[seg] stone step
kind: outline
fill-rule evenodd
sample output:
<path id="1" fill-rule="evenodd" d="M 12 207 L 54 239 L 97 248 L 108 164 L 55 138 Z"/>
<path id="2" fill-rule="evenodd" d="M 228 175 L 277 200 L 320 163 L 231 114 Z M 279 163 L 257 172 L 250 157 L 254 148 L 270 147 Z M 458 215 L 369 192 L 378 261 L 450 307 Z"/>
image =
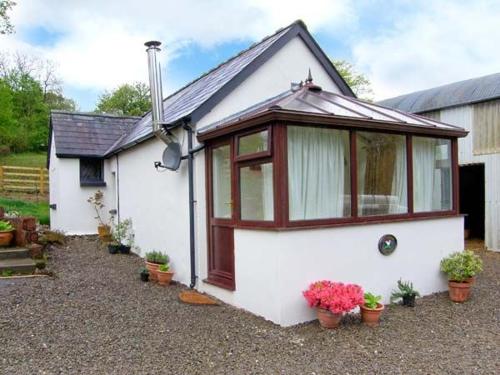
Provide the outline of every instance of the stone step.
<path id="1" fill-rule="evenodd" d="M 0 261 L 5 259 L 24 258 L 29 258 L 29 253 L 28 249 L 24 248 L 0 248 Z"/>
<path id="2" fill-rule="evenodd" d="M 29 273 L 35 271 L 35 262 L 30 258 L 15 258 L 13 259 L 6 259 L 0 260 L 0 272 L 6 270 L 10 270 L 16 273 Z"/>

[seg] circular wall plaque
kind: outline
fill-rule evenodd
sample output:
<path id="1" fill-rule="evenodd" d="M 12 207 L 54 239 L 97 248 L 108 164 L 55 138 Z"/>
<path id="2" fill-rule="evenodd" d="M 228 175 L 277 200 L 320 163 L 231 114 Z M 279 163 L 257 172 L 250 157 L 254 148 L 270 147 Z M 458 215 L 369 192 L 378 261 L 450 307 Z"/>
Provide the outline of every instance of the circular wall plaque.
<path id="1" fill-rule="evenodd" d="M 391 234 L 386 234 L 379 239 L 378 246 L 379 252 L 384 255 L 389 255 L 393 253 L 397 246 L 397 240 L 395 236 Z"/>

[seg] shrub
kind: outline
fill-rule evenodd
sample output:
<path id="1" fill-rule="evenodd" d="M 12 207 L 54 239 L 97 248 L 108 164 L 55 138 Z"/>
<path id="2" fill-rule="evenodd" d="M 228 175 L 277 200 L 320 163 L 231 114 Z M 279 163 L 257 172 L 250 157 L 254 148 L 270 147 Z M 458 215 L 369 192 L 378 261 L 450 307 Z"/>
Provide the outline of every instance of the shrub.
<path id="1" fill-rule="evenodd" d="M 365 293 L 364 296 L 364 306 L 365 306 L 370 309 L 374 309 L 377 308 L 378 303 L 380 302 L 382 297 L 381 296 L 377 296 L 371 293 Z"/>
<path id="2" fill-rule="evenodd" d="M 10 222 L 2 220 L 0 220 L 0 232 L 6 232 L 14 230 L 14 228 Z"/>
<path id="3" fill-rule="evenodd" d="M 55 230 L 45 230 L 41 236 L 38 241 L 39 243 L 44 245 L 51 244 L 57 244 L 64 245 L 66 241 L 66 237 L 64 232 L 63 231 Z"/>
<path id="4" fill-rule="evenodd" d="M 397 281 L 398 289 L 398 290 L 393 291 L 390 298 L 391 302 L 394 302 L 405 297 L 410 297 L 414 296 L 416 297 L 420 296 L 419 292 L 413 288 L 413 283 L 409 281 L 402 281 L 401 279 Z"/>
<path id="5" fill-rule="evenodd" d="M 158 251 L 153 251 L 145 253 L 146 259 L 149 263 L 162 264 L 168 264 L 169 260 L 169 259 L 168 255 L 165 255 Z"/>
<path id="6" fill-rule="evenodd" d="M 364 303 L 362 288 L 358 285 L 354 284 L 346 284 L 339 282 L 335 282 L 323 280 L 311 284 L 307 290 L 302 292 L 310 307 L 317 307 L 331 311 L 333 313 L 340 313 L 347 312 Z"/>
<path id="7" fill-rule="evenodd" d="M 114 226 L 112 233 L 113 238 L 117 243 L 124 244 L 131 247 L 133 244 L 133 239 L 134 237 L 132 229 L 132 220 L 129 218 L 119 222 L 119 223 Z"/>
<path id="8" fill-rule="evenodd" d="M 453 281 L 462 282 L 469 278 L 474 276 L 481 272 L 483 268 L 482 261 L 480 257 L 470 250 L 468 250 L 461 252 L 456 252 L 443 259 L 440 264 L 441 271 L 447 274 L 449 280 Z"/>

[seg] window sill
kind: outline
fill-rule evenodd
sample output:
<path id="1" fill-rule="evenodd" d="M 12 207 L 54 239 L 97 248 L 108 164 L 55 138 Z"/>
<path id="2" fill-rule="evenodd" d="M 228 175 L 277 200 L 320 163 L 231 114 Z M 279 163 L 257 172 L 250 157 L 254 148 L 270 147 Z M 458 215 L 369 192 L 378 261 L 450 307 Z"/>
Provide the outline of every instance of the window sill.
<path id="1" fill-rule="evenodd" d="M 106 186 L 106 182 L 102 181 L 81 181 L 80 184 L 80 186 L 85 187 L 104 187 Z"/>

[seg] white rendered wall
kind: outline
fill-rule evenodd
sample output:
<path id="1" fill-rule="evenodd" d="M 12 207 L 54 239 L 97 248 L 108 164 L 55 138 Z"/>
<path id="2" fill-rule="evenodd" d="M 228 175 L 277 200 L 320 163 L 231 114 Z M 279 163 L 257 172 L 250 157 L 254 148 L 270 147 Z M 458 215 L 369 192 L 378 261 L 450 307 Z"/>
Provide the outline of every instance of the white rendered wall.
<path id="1" fill-rule="evenodd" d="M 467 137 L 459 139 L 459 164 L 464 165 L 478 163 L 483 163 L 485 168 L 485 244 L 488 249 L 496 251 L 500 251 L 500 154 L 473 155 L 473 140 L 474 134 L 472 133 L 473 115 L 473 108 L 471 105 L 441 110 L 440 115 L 441 121 L 465 128 L 470 132 Z"/>
<path id="2" fill-rule="evenodd" d="M 187 161 L 183 161 L 179 170 L 175 172 L 165 170 L 158 172 L 154 167 L 153 163 L 160 160 L 166 145 L 154 138 L 118 155 L 119 171 L 119 181 L 120 219 L 132 218 L 135 235 L 135 243 L 139 247 L 133 250 L 143 257 L 146 252 L 153 250 L 162 251 L 170 256 L 172 267 L 175 273 L 174 279 L 188 285 L 190 278 L 189 235 L 189 211 Z M 186 150 L 183 131 L 177 133 Z"/>
<path id="3" fill-rule="evenodd" d="M 105 207 L 102 211 L 103 220 L 109 220 L 109 210 L 116 209 L 115 198 L 115 184 L 114 180 L 115 176 L 112 172 L 114 165 L 114 160 L 106 160 L 104 163 L 104 175 L 107 186 L 103 187 L 84 187 L 80 186 L 79 166 L 79 159 L 57 158 L 54 151 L 54 146 L 52 146 L 51 151 L 49 171 L 50 193 L 50 204 L 56 204 L 56 209 L 50 209 L 50 223 L 51 229 L 61 230 L 71 235 L 96 234 L 98 223 L 95 218 L 96 214 L 92 207 L 86 200 L 99 189 L 104 192 L 104 201 Z M 54 145 L 53 139 L 51 144 Z"/>
<path id="4" fill-rule="evenodd" d="M 199 121 L 198 126 L 201 127 L 213 123 L 262 101 L 289 90 L 292 82 L 304 81 L 307 77 L 308 69 L 311 69 L 314 82 L 319 85 L 325 90 L 333 92 L 341 93 L 335 83 L 298 35 L 285 45 L 270 59 L 260 67 L 221 102 Z"/>
<path id="5" fill-rule="evenodd" d="M 261 316 L 283 326 L 287 326 L 315 319 L 314 311 L 308 307 L 302 293 L 311 282 L 324 279 L 360 284 L 367 291 L 382 295 L 387 304 L 398 279 L 410 280 L 423 296 L 448 289 L 446 279 L 439 269 L 440 260 L 451 252 L 463 250 L 463 217 L 453 217 L 392 223 L 290 231 L 235 230 L 235 261 L 236 291 L 230 292 L 205 284 L 201 284 L 201 289 L 229 303 Z M 394 234 L 399 242 L 395 252 L 388 256 L 380 255 L 377 246 L 379 239 L 383 234 Z"/>

